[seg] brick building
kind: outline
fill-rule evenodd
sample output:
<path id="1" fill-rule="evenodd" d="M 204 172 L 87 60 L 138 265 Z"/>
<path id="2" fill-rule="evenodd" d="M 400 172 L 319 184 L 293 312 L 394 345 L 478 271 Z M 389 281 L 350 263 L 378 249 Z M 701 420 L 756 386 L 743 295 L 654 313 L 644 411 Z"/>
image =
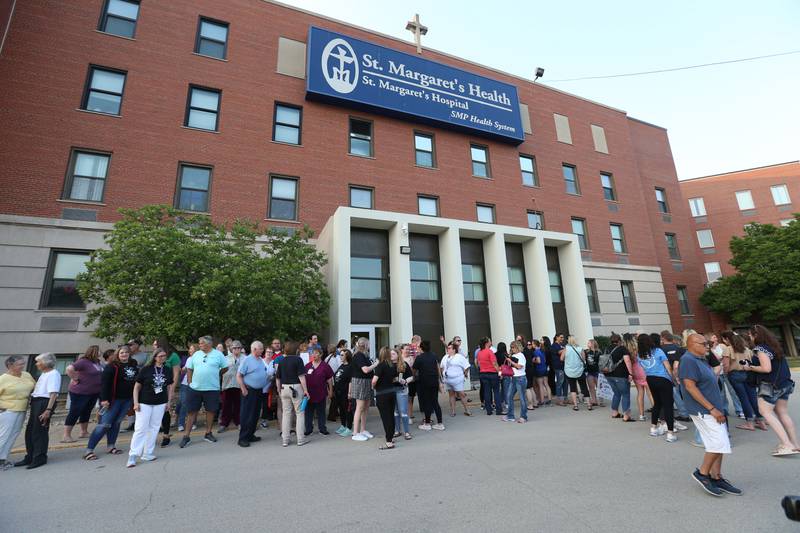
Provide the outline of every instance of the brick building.
<path id="1" fill-rule="evenodd" d="M 711 283 L 720 277 L 733 274 L 735 270 L 729 263 L 732 256 L 729 246 L 732 237 L 744 235 L 745 225 L 752 223 L 786 225 L 792 222 L 794 213 L 800 211 L 793 202 L 800 200 L 800 160 L 690 179 L 679 182 L 681 189 L 689 204 L 695 235 L 693 239 L 704 264 L 705 282 Z M 788 324 L 769 324 L 771 328 L 780 336 L 790 353 L 797 355 L 800 344 L 800 330 Z M 747 324 L 727 324 L 721 317 L 712 316 L 714 328 L 743 327 Z"/>
<path id="2" fill-rule="evenodd" d="M 0 181 L 4 185 L 0 213 L 0 354 L 52 351 L 74 355 L 93 340 L 72 280 L 118 216 L 116 209 L 162 202 L 224 220 L 240 215 L 289 231 L 309 223 L 330 260 L 326 272 L 333 299 L 329 339 L 367 333 L 375 344 L 399 342 L 417 332 L 429 337 L 462 335 L 471 347 L 483 334 L 506 342 L 517 332 L 542 336 L 566 329 L 585 339 L 612 331 L 702 328 L 708 323 L 697 299 L 702 288 L 688 206 L 682 199 L 666 130 L 628 116 L 626 112 L 427 48 L 420 54 L 407 42 L 281 4 L 261 0 L 142 2 L 131 0 L 95 0 L 83 2 L 16 2 L 0 22 L 8 31 L 0 51 Z M 513 109 L 512 126 L 499 133 L 447 119 L 426 117 L 431 105 L 417 113 L 366 105 L 346 95 L 335 101 L 313 98 L 309 79 L 321 63 L 308 43 L 311 26 L 336 33 L 347 45 L 379 47 L 387 57 L 406 57 L 438 72 L 456 72 L 509 91 L 476 91 L 472 98 L 450 94 L 451 106 Z M 458 85 L 423 77 L 394 80 L 421 101 Z M 327 55 L 331 46 L 322 56 L 323 75 L 328 78 Z"/>

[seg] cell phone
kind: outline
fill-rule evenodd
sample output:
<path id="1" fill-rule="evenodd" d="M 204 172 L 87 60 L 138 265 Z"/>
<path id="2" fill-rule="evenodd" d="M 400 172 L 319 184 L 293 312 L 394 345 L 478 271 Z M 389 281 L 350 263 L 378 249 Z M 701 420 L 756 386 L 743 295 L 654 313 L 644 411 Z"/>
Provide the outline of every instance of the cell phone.
<path id="1" fill-rule="evenodd" d="M 738 361 L 740 365 L 745 366 L 749 364 L 751 362 L 745 359 L 743 359 Z"/>

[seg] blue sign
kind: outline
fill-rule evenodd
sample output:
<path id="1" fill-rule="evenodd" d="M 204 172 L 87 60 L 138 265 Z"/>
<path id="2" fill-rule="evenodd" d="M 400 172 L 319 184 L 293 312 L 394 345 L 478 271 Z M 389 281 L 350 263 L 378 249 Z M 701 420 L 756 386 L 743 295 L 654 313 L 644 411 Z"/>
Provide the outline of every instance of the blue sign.
<path id="1" fill-rule="evenodd" d="M 312 26 L 309 32 L 307 66 L 307 93 L 309 97 L 316 97 L 357 106 L 362 106 L 392 114 L 408 115 L 425 121 L 465 128 L 504 140 L 520 143 L 524 140 L 517 90 L 515 86 L 412 55 Z"/>

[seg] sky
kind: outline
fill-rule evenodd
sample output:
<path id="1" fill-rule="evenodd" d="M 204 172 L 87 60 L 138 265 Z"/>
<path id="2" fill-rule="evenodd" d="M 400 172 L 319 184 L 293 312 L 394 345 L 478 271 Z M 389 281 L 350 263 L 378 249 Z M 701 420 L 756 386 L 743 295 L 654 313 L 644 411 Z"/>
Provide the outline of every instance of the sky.
<path id="1" fill-rule="evenodd" d="M 441 0 L 367 1 L 345 0 L 281 0 L 285 3 L 406 40 L 414 40 L 404 25 L 416 12 L 429 30 L 422 45 L 520 76 L 531 78 L 537 66 L 546 68 L 541 83 L 626 111 L 628 115 L 667 128 L 679 179 L 690 178 L 800 159 L 800 54 L 652 75 L 566 82 L 561 79 L 648 71 L 800 50 L 800 0 L 666 0 L 659 2 L 623 0 L 545 0 L 511 1 Z"/>

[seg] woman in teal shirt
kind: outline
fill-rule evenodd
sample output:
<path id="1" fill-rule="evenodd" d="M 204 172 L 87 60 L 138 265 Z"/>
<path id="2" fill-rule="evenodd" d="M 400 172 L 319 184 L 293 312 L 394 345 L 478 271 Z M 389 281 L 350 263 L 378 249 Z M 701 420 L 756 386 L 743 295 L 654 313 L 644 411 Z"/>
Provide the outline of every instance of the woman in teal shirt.
<path id="1" fill-rule="evenodd" d="M 661 348 L 655 346 L 651 337 L 646 334 L 640 334 L 637 338 L 638 354 L 639 362 L 645 372 L 648 386 L 654 399 L 651 415 L 651 421 L 650 436 L 659 436 L 664 434 L 663 420 L 666 421 L 667 442 L 675 442 L 677 438 L 674 433 L 673 387 L 669 361 L 666 355 Z"/>
<path id="2" fill-rule="evenodd" d="M 589 393 L 585 376 L 585 362 L 583 353 L 574 336 L 569 335 L 566 346 L 560 351 L 560 358 L 564 365 L 564 370 L 569 386 L 570 394 L 573 405 L 573 411 L 578 411 L 578 386 L 584 398 L 589 398 Z M 588 410 L 592 410 L 591 402 L 589 401 Z"/>

